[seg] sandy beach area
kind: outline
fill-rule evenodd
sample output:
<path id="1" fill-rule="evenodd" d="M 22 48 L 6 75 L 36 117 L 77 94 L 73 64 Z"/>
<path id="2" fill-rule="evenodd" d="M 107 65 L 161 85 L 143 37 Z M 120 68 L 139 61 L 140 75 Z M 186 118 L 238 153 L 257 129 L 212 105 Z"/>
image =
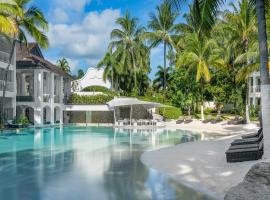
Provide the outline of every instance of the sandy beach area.
<path id="1" fill-rule="evenodd" d="M 254 161 L 238 163 L 227 163 L 226 160 L 225 153 L 233 139 L 239 138 L 243 134 L 251 133 L 259 129 L 255 124 L 247 125 L 229 125 L 225 122 L 217 124 L 205 124 L 199 121 L 195 121 L 188 124 L 180 124 L 178 125 L 173 122 L 167 123 L 167 128 L 174 129 L 189 130 L 195 132 L 200 132 L 206 134 L 216 133 L 220 135 L 217 139 L 209 141 L 202 141 L 185 143 L 172 147 L 146 152 L 141 157 L 142 162 L 149 167 L 160 171 L 169 175 L 187 186 L 194 188 L 194 189 L 208 194 L 217 199 L 223 199 L 225 194 L 231 187 L 236 185 L 242 181 L 245 175 L 252 165 L 258 162 L 270 162 L 270 159 L 263 159 L 258 161 Z"/>

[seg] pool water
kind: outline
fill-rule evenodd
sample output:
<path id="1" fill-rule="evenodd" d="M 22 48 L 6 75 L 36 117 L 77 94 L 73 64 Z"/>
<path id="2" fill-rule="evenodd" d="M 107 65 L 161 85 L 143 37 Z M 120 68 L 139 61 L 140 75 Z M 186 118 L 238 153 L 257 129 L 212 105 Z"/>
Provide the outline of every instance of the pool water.
<path id="1" fill-rule="evenodd" d="M 59 128 L 35 129 L 24 130 L 18 133 L 12 132 L 0 135 L 0 199 L 3 200 L 146 200 L 150 199 L 157 200 L 207 200 L 211 198 L 188 188 L 176 182 L 167 176 L 145 166 L 140 160 L 141 154 L 145 151 L 156 149 L 194 140 L 200 140 L 200 135 L 181 131 L 154 130 L 144 131 L 116 130 L 112 128 L 98 127 L 63 127 Z"/>

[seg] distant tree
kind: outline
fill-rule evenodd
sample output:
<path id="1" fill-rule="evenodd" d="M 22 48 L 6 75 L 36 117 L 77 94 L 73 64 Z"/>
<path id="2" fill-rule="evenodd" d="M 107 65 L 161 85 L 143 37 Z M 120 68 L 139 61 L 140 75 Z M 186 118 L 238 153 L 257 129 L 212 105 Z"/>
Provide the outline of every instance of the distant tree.
<path id="1" fill-rule="evenodd" d="M 85 74 L 83 70 L 81 69 L 79 69 L 77 75 L 77 79 L 78 79 L 82 78 Z"/>
<path id="2" fill-rule="evenodd" d="M 68 73 L 72 72 L 70 71 L 70 67 L 68 62 L 66 58 L 62 58 L 57 61 L 57 66 L 59 67 L 64 71 Z"/>

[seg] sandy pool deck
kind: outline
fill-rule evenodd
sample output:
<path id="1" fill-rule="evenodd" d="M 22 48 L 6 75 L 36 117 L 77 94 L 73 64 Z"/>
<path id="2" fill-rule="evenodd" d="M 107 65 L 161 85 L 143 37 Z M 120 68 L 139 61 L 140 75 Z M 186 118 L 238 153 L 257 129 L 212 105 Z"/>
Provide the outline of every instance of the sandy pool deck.
<path id="1" fill-rule="evenodd" d="M 142 162 L 151 168 L 158 170 L 171 176 L 185 185 L 210 195 L 217 199 L 223 199 L 225 194 L 231 187 L 236 185 L 241 182 L 251 166 L 258 162 L 270 162 L 270 159 L 263 159 L 258 161 L 254 161 L 238 163 L 227 163 L 226 161 L 225 152 L 228 148 L 232 140 L 239 138 L 241 134 L 253 132 L 257 130 L 256 126 L 232 125 L 226 125 L 226 123 L 214 124 L 204 124 L 198 121 L 196 121 L 189 124 L 184 124 L 176 125 L 174 121 L 167 124 L 167 128 L 187 130 L 191 130 L 195 132 L 202 132 L 205 134 L 209 134 L 214 132 L 223 136 L 218 139 L 209 141 L 202 141 L 180 144 L 176 146 L 147 152 L 144 153 L 141 158 Z"/>

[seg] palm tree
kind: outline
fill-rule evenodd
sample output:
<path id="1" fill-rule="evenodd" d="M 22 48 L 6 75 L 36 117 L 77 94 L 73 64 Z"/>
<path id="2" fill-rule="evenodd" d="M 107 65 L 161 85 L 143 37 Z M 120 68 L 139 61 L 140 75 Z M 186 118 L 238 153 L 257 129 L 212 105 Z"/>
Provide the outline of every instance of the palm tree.
<path id="1" fill-rule="evenodd" d="M 226 21 L 226 25 L 225 28 L 229 31 L 232 36 L 232 43 L 234 42 L 238 42 L 242 50 L 242 53 L 247 53 L 249 50 L 249 46 L 251 42 L 253 42 L 257 36 L 256 17 L 255 12 L 252 6 L 251 5 L 249 0 L 241 0 L 243 1 L 239 2 L 238 7 L 231 3 L 232 9 L 233 7 L 233 12 L 227 12 L 224 17 Z M 246 79 L 246 106 L 245 113 L 246 123 L 250 123 L 249 112 L 248 93 L 249 95 L 248 79 Z M 244 66 L 249 64 L 250 60 L 246 58 L 246 62 L 244 63 L 243 64 L 243 68 Z"/>
<path id="2" fill-rule="evenodd" d="M 171 69 L 170 67 L 166 68 L 166 72 L 163 70 L 165 70 L 162 66 L 158 66 L 157 68 L 158 70 L 155 75 L 155 79 L 153 80 L 153 84 L 154 88 L 156 88 L 158 90 L 162 89 L 162 90 L 166 89 L 164 87 L 164 82 L 167 82 L 168 84 L 169 78 L 168 74 L 169 76 Z M 165 72 L 168 75 L 166 76 L 164 76 Z M 166 78 L 166 80 L 163 79 Z"/>
<path id="3" fill-rule="evenodd" d="M 77 73 L 77 77 L 75 78 L 80 79 L 85 75 L 85 74 L 83 70 L 84 69 L 79 69 Z"/>
<path id="4" fill-rule="evenodd" d="M 214 48 L 216 44 L 213 40 L 206 37 L 202 37 L 195 33 L 186 35 L 186 47 L 184 51 L 179 55 L 176 65 L 178 67 L 187 67 L 187 74 L 191 73 L 192 75 L 195 71 L 196 82 L 200 83 L 201 87 L 201 119 L 204 120 L 204 84 L 208 83 L 211 78 L 210 67 L 218 67 L 223 65 L 222 60 L 217 57 L 213 52 L 213 48 Z"/>
<path id="5" fill-rule="evenodd" d="M 67 73 L 70 73 L 71 72 L 70 69 L 69 63 L 66 58 L 62 58 L 58 60 L 57 61 L 57 66 Z"/>
<path id="6" fill-rule="evenodd" d="M 164 63 L 164 80 L 163 84 L 164 92 L 166 88 L 166 79 L 167 81 L 166 74 L 166 67 L 167 51 L 167 47 L 171 49 L 174 44 L 173 40 L 175 24 L 176 19 L 178 15 L 174 12 L 173 13 L 172 5 L 167 2 L 165 2 L 159 6 L 156 7 L 157 14 L 151 13 L 150 14 L 150 19 L 151 19 L 148 24 L 148 26 L 152 31 L 153 32 L 148 32 L 146 33 L 146 37 L 152 42 L 151 47 L 155 47 L 163 43 Z"/>
<path id="7" fill-rule="evenodd" d="M 11 18 L 14 24 L 13 25 L 17 31 L 15 35 L 11 35 L 12 46 L 7 67 L 6 66 L 4 77 L 3 98 L 1 102 L 1 115 L 4 116 L 4 106 L 3 101 L 5 98 L 7 82 L 8 77 L 8 73 L 12 60 L 17 42 L 23 43 L 27 44 L 27 39 L 26 34 L 30 35 L 42 48 L 47 48 L 49 44 L 48 39 L 44 32 L 48 30 L 48 23 L 45 18 L 42 12 L 39 8 L 33 6 L 29 6 L 30 0 L 11 0 L 10 5 L 13 8 L 7 17 Z M 1 118 L 2 124 L 4 121 L 4 117 Z"/>
<path id="8" fill-rule="evenodd" d="M 18 30 L 15 22 L 14 17 L 12 17 L 13 14 L 17 12 L 16 7 L 10 3 L 6 2 L 0 2 L 0 34 L 2 34 L 6 35 L 10 37 L 12 37 L 17 34 Z"/>
<path id="9" fill-rule="evenodd" d="M 104 67 L 103 80 L 105 81 L 109 79 L 111 80 L 111 86 L 113 91 L 115 89 L 115 85 L 114 78 L 116 75 L 116 64 L 114 56 L 112 52 L 112 48 L 109 48 L 108 52 L 105 55 L 102 59 L 97 65 L 97 69 L 98 68 Z"/>
<path id="10" fill-rule="evenodd" d="M 137 18 L 132 18 L 128 12 L 126 12 L 125 16 L 117 19 L 116 23 L 119 27 L 118 29 L 114 29 L 111 33 L 111 39 L 113 40 L 110 44 L 110 48 L 114 49 L 114 55 L 115 59 L 119 61 L 119 69 L 122 73 L 128 76 L 133 75 L 133 90 L 135 91 L 138 89 L 137 84 L 137 75 L 138 71 L 145 68 L 148 69 L 147 63 L 149 63 L 149 51 L 144 42 L 144 37 L 143 39 L 144 32 L 144 28 L 139 26 Z"/>

